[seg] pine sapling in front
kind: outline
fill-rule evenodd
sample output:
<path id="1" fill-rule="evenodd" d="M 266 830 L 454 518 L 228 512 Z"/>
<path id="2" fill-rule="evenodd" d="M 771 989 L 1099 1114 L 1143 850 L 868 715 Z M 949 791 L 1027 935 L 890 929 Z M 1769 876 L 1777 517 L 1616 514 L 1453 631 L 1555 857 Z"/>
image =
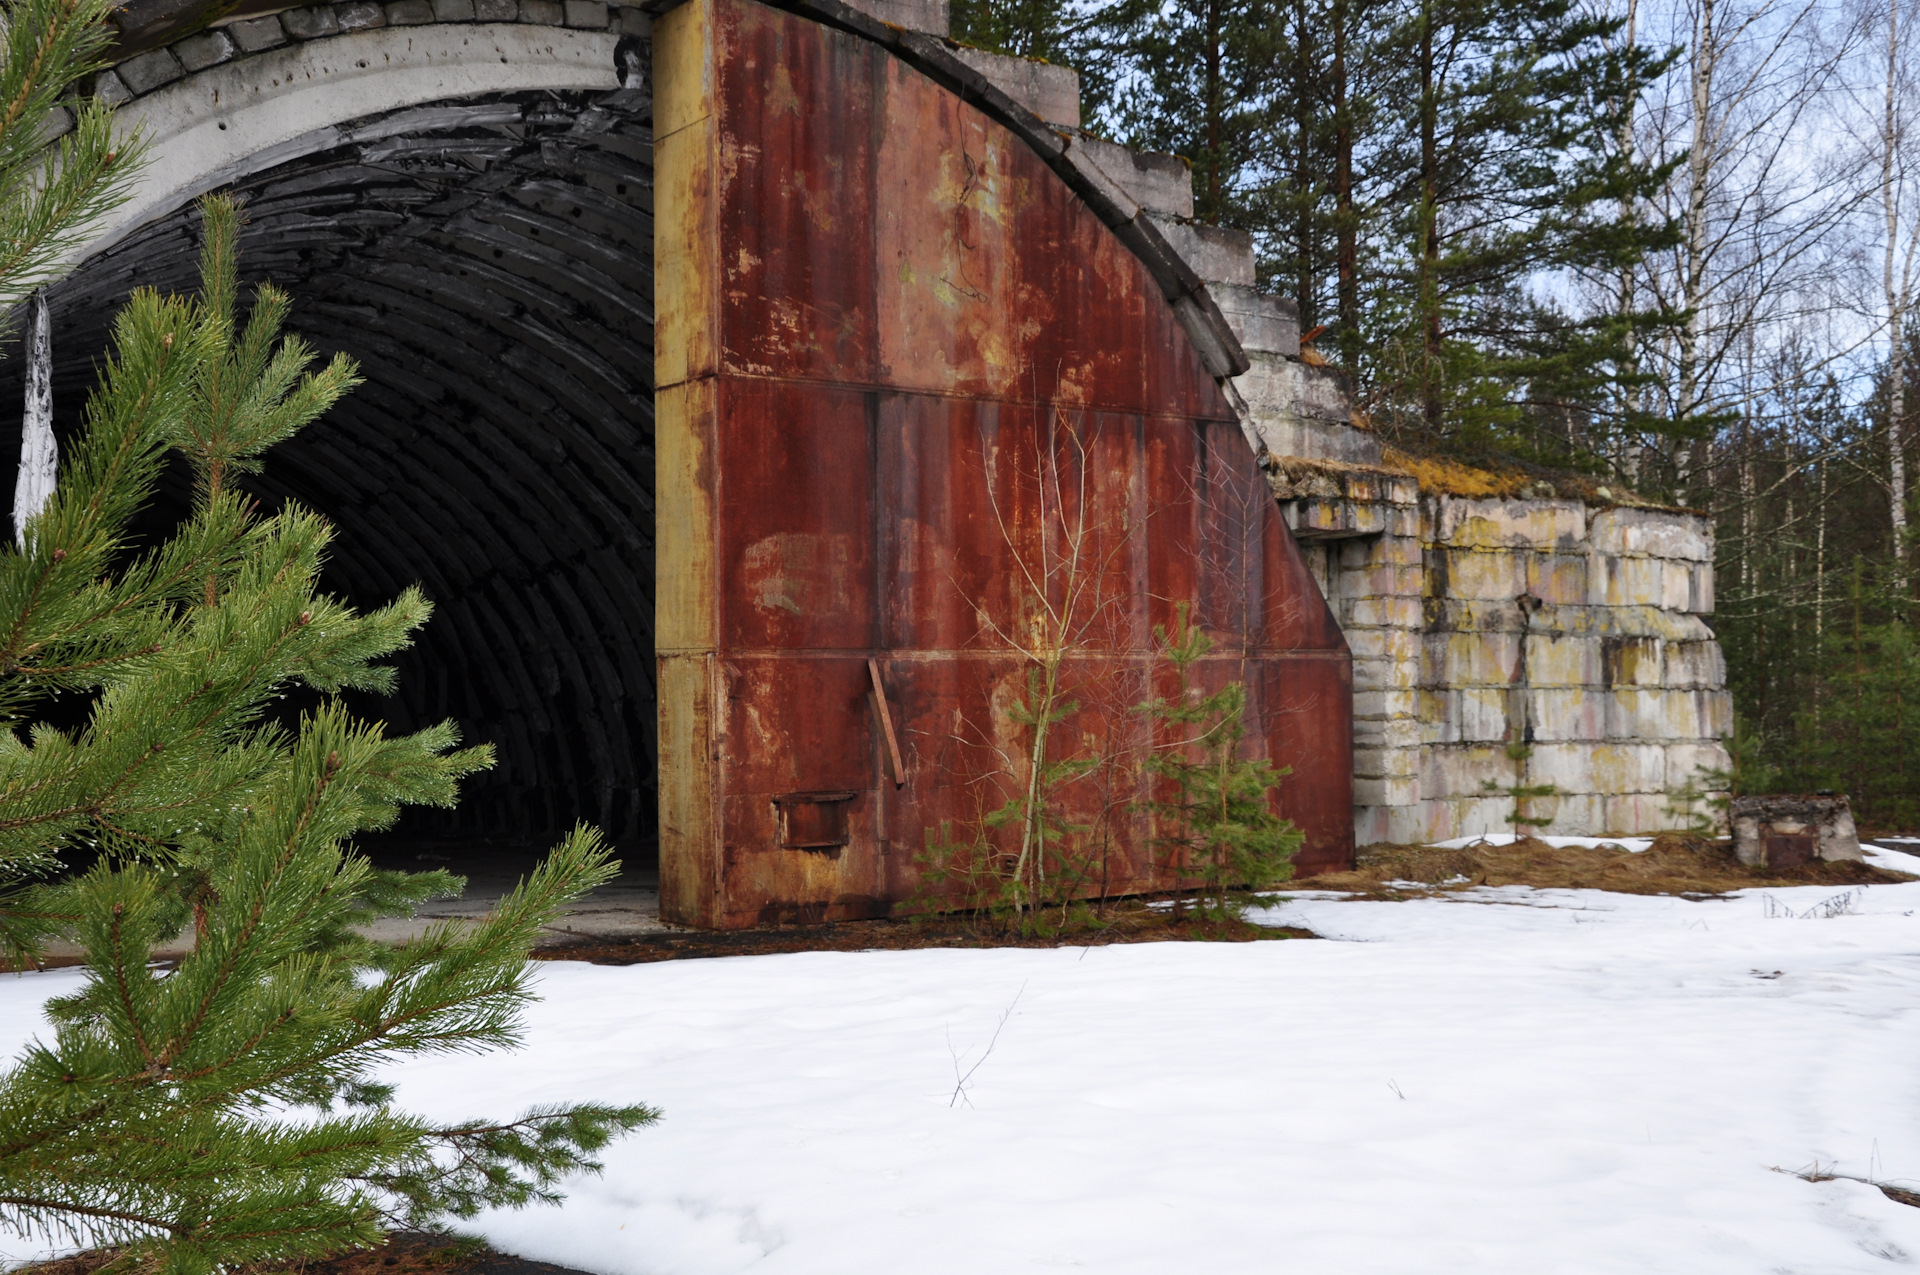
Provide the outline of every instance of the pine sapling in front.
<path id="1" fill-rule="evenodd" d="M 117 321 L 114 348 L 51 500 L 27 523 L 23 547 L 0 549 L 0 942 L 26 962 L 55 937 L 80 944 L 86 979 L 47 1007 L 54 1029 L 0 1075 L 0 1226 L 60 1243 L 128 1245 L 124 1265 L 174 1275 L 297 1262 L 380 1241 L 384 1229 L 546 1199 L 611 1138 L 656 1118 L 648 1107 L 592 1103 L 445 1125 L 399 1111 L 383 1071 L 408 1056 L 507 1047 L 519 1041 L 532 943 L 563 905 L 616 870 L 596 832 L 579 828 L 489 916 L 470 926 L 440 925 L 399 950 L 370 944 L 355 927 L 460 888 L 455 877 L 375 871 L 350 839 L 391 824 L 404 804 L 451 805 L 460 778 L 492 761 L 487 748 L 460 750 L 450 724 L 394 738 L 330 698 L 295 722 L 274 715 L 286 689 L 386 691 L 395 675 L 381 660 L 406 646 L 431 609 L 416 589 L 365 615 L 317 591 L 332 526 L 295 504 L 268 515 L 230 481 L 350 390 L 356 372 L 344 358 L 322 365 L 297 338 L 280 339 L 286 298 L 262 288 L 243 323 L 235 297 L 236 212 L 229 202 L 206 202 L 202 295 L 189 301 L 137 292 Z M 150 501 L 170 450 L 184 453 L 198 481 L 189 517 L 145 551 L 130 546 L 129 520 Z M 154 952 L 187 929 L 192 947 L 170 970 L 155 963 Z M 40 715 L 57 692 L 78 726 L 60 729 Z"/>
<path id="2" fill-rule="evenodd" d="M 1178 873 L 1199 883 L 1201 911 L 1217 919 L 1239 919 L 1246 905 L 1233 891 L 1275 885 L 1292 876 L 1292 858 L 1304 840 L 1301 831 L 1272 811 L 1269 795 L 1289 770 L 1275 768 L 1265 759 L 1246 760 L 1239 755 L 1245 732 L 1245 683 L 1229 682 L 1208 694 L 1197 685 L 1198 667 L 1213 647 L 1210 637 L 1190 623 L 1187 605 L 1180 605 L 1173 633 L 1156 625 L 1155 636 L 1176 674 L 1177 692 L 1172 698 L 1155 698 L 1138 709 L 1161 726 L 1161 738 L 1143 765 L 1161 795 L 1145 804 L 1158 823 L 1157 843 L 1166 848 Z"/>
<path id="3" fill-rule="evenodd" d="M 1482 781 L 1482 790 L 1490 794 L 1502 794 L 1514 803 L 1507 816 L 1515 841 L 1532 834 L 1532 830 L 1552 824 L 1553 817 L 1533 814 L 1530 803 L 1537 799 L 1557 796 L 1557 787 L 1552 783 L 1530 784 L 1526 782 L 1527 763 L 1535 752 L 1532 745 L 1522 741 L 1511 741 L 1505 747 L 1505 754 L 1515 767 L 1515 779 L 1511 784 L 1503 785 L 1492 779 Z"/>

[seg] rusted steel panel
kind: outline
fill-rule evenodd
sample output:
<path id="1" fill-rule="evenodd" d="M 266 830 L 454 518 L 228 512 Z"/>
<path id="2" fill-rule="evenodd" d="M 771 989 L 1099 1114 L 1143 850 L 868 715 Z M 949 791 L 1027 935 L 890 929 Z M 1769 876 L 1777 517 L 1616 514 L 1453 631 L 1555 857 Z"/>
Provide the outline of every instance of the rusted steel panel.
<path id="1" fill-rule="evenodd" d="M 876 842 L 880 795 L 865 704 L 868 687 L 865 657 L 806 654 L 734 657 L 721 664 L 727 726 L 716 750 L 725 785 L 722 803 L 724 922 L 735 926 L 811 916 L 805 909 L 838 905 L 844 915 L 851 901 L 878 898 Z M 857 793 L 847 809 L 850 845 L 842 850 L 791 850 L 780 847 L 777 797 L 797 792 L 850 791 Z M 871 904 L 851 909 L 871 914 Z"/>
<path id="2" fill-rule="evenodd" d="M 729 371 L 752 376 L 800 377 L 866 384 L 875 374 L 873 137 L 878 125 L 874 78 L 883 54 L 853 37 L 817 38 L 822 29 L 775 10 L 717 5 L 716 106 L 722 120 L 718 175 L 722 188 L 718 216 L 726 363 Z"/>
<path id="3" fill-rule="evenodd" d="M 682 192 L 678 226 L 715 225 L 714 268 L 660 272 L 705 295 L 659 299 L 662 312 L 717 314 L 709 432 L 660 449 L 700 491 L 677 504 L 699 525 L 659 529 L 711 547 L 710 701 L 704 719 L 663 703 L 681 738 L 710 723 L 704 760 L 663 755 L 662 789 L 707 803 L 706 841 L 663 826 L 663 906 L 672 918 L 726 926 L 884 914 L 920 887 L 914 856 L 946 826 L 963 836 L 1017 789 L 1027 735 L 1012 717 L 1038 648 L 1062 644 L 1061 677 L 1077 707 L 1055 736 L 1104 763 L 1061 795 L 1066 819 L 1098 828 L 1097 872 L 1081 889 L 1116 894 L 1178 883 L 1155 843 L 1139 761 L 1158 742 L 1137 705 L 1172 688 L 1154 634 L 1186 602 L 1217 644 L 1197 675 L 1207 687 L 1239 679 L 1249 688 L 1247 753 L 1294 769 L 1278 790 L 1281 810 L 1308 830 L 1303 869 L 1351 861 L 1351 671 L 1346 647 L 1254 465 L 1233 414 L 1145 269 L 1017 138 L 873 46 L 746 0 L 689 0 L 686 29 L 714 32 L 707 115 L 716 179 L 706 186 L 665 169 L 700 150 L 661 146 L 661 190 Z M 782 810 L 833 801 L 805 815 L 822 845 L 782 847 Z M 897 788 L 870 671 L 879 670 L 905 774 Z M 699 413 L 662 411 L 661 428 L 694 428 Z M 671 767 L 700 773 L 670 785 Z"/>
<path id="4" fill-rule="evenodd" d="M 1289 768 L 1292 773 L 1278 785 L 1278 808 L 1301 827 L 1308 837 L 1293 861 L 1297 876 L 1349 868 L 1354 864 L 1351 660 L 1325 653 L 1251 659 L 1232 673 L 1248 683 L 1248 733 L 1264 742 L 1264 754 L 1277 767 Z"/>
<path id="5" fill-rule="evenodd" d="M 719 466 L 723 509 L 719 545 L 724 574 L 722 641 L 732 649 L 869 649 L 878 638 L 872 544 L 874 517 L 867 395 L 857 390 L 784 381 L 729 377 L 722 379 L 718 429 Z"/>
<path id="6" fill-rule="evenodd" d="M 1766 867 L 1771 870 L 1779 870 L 1802 866 L 1816 859 L 1816 834 L 1811 832 L 1801 833 L 1787 833 L 1775 832 L 1769 829 L 1762 834 Z"/>

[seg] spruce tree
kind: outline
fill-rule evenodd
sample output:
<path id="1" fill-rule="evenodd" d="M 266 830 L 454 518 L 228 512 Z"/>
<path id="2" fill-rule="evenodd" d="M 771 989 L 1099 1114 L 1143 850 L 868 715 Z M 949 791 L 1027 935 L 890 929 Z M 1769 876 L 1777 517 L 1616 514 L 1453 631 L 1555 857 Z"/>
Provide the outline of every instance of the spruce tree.
<path id="1" fill-rule="evenodd" d="M 1405 446 L 1532 453 L 1563 463 L 1568 448 L 1547 446 L 1543 426 L 1573 424 L 1646 383 L 1634 351 L 1678 318 L 1657 303 L 1585 313 L 1529 291 L 1540 279 L 1612 278 L 1676 236 L 1673 223 L 1650 214 L 1648 205 L 1679 157 L 1639 158 L 1618 142 L 1647 86 L 1670 65 L 1674 53 L 1616 40 L 1621 23 L 1568 0 L 1190 0 L 1115 0 L 1077 16 L 1070 56 L 1086 75 L 1089 125 L 1134 145 L 1183 154 L 1193 163 L 1195 216 L 1253 234 L 1260 286 L 1293 298 L 1305 329 L 1358 381 L 1360 405 Z"/>
<path id="2" fill-rule="evenodd" d="M 953 38 L 967 45 L 1007 55 L 1053 62 L 1065 62 L 1081 51 L 1076 38 L 1084 26 L 1066 0 L 952 0 L 949 25 Z"/>
<path id="3" fill-rule="evenodd" d="M 402 949 L 373 946 L 354 927 L 460 889 L 455 876 L 377 871 L 351 847 L 354 835 L 389 826 L 405 804 L 451 804 L 461 777 L 491 762 L 488 748 L 460 749 L 450 724 L 395 738 L 344 709 L 341 690 L 387 691 L 394 673 L 378 661 L 404 647 L 432 609 L 416 589 L 365 615 L 318 591 L 331 525 L 296 505 L 266 514 L 232 481 L 351 388 L 356 370 L 279 334 L 289 299 L 262 287 L 243 316 L 235 282 L 236 212 L 229 202 L 206 201 L 202 293 L 188 300 L 137 292 L 114 323 L 114 346 L 52 497 L 0 558 L 0 937 L 13 963 L 29 963 L 56 937 L 79 943 L 86 977 L 80 989 L 47 1005 L 54 1031 L 0 1075 L 0 1224 L 32 1238 L 127 1246 L 124 1262 L 187 1275 L 246 1264 L 307 1259 L 378 1241 L 388 1225 L 433 1226 L 487 1207 L 547 1200 L 612 1137 L 656 1118 L 646 1106 L 589 1104 L 440 1127 L 398 1110 L 382 1069 L 406 1056 L 509 1046 L 518 1041 L 532 941 L 561 907 L 617 870 L 597 834 L 581 827 L 481 923 L 438 926 Z M 7 9 L 0 101 L 0 304 L 15 302 L 47 279 L 89 221 L 118 199 L 131 152 L 99 105 L 83 105 L 49 165 L 39 144 L 63 94 L 98 62 L 105 5 L 21 0 Z M 185 457 L 197 480 L 190 517 L 157 543 L 138 544 L 131 529 L 174 452 Z M 287 691 L 304 686 L 329 698 L 294 721 L 278 713 Z M 155 950 L 188 929 L 191 949 L 169 969 L 154 962 Z"/>
<path id="4" fill-rule="evenodd" d="M 1279 162 L 1271 147 L 1274 114 L 1285 107 L 1274 94 L 1278 63 L 1285 56 L 1275 0 L 1176 0 L 1161 6 L 1144 0 L 1121 0 L 1100 12 L 1097 26 L 1103 50 L 1117 64 L 1099 76 L 1095 104 L 1103 123 L 1131 146 L 1183 155 L 1192 165 L 1195 218 L 1205 222 L 1255 230 L 1248 208 L 1263 165 Z"/>
<path id="5" fill-rule="evenodd" d="M 1384 198 L 1399 214 L 1377 276 L 1382 282 L 1366 341 L 1376 402 L 1393 432 L 1418 443 L 1476 449 L 1511 448 L 1525 439 L 1530 412 L 1562 410 L 1596 394 L 1609 367 L 1631 367 L 1630 344 L 1639 330 L 1673 319 L 1665 313 L 1610 315 L 1578 323 L 1524 291 L 1529 281 L 1549 272 L 1616 271 L 1673 238 L 1676 229 L 1641 212 L 1679 157 L 1653 164 L 1621 151 L 1615 142 L 1629 111 L 1674 56 L 1613 40 L 1623 22 L 1566 0 L 1420 0 L 1403 8 L 1380 43 L 1393 98 L 1406 106 L 1380 143 Z"/>

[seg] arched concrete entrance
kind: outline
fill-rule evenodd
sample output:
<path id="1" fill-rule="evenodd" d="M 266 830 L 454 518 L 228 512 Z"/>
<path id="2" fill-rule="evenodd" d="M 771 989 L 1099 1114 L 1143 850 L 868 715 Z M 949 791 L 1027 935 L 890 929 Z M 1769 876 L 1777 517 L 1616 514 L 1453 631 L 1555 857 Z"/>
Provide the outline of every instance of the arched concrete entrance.
<path id="1" fill-rule="evenodd" d="M 52 291 L 60 420 L 77 421 L 113 313 L 134 285 L 186 292 L 197 284 L 198 218 L 190 197 L 219 187 L 245 201 L 244 278 L 272 280 L 296 298 L 290 327 L 323 353 L 352 355 L 367 380 L 324 423 L 275 451 L 254 487 L 267 500 L 292 498 L 332 516 L 340 528 L 327 583 L 361 605 L 374 605 L 416 580 L 436 603 L 436 617 L 401 661 L 397 699 L 368 708 L 402 731 L 452 717 L 468 740 L 494 743 L 498 766 L 471 781 L 457 811 L 410 810 L 404 831 L 478 833 L 504 841 L 545 842 L 581 818 L 597 823 L 643 864 L 654 842 L 652 153 L 650 95 L 617 87 L 615 35 L 534 28 L 476 41 L 477 26 L 350 33 L 226 65 L 134 102 L 157 151 L 135 200 L 100 236 L 82 268 Z M 559 85 L 438 100 L 423 97 L 485 81 L 497 67 L 506 79 Z M 344 64 L 352 71 L 300 92 L 274 89 Z M 239 109 L 208 115 L 197 108 L 251 85 Z M 451 74 L 437 55 L 478 45 L 485 50 Z"/>
<path id="2" fill-rule="evenodd" d="M 710 927 L 885 914 L 920 887 L 914 857 L 930 829 L 979 817 L 977 793 L 1017 769 L 1016 717 L 1039 597 L 1057 590 L 1063 515 L 1100 542 L 1097 623 L 1072 631 L 1073 678 L 1103 689 L 1102 719 L 1076 720 L 1073 739 L 1101 733 L 1112 782 L 1067 815 L 1106 827 L 1099 890 L 1126 893 L 1180 881 L 1145 810 L 1140 751 L 1155 744 L 1136 708 L 1163 671 L 1153 634 L 1184 606 L 1216 636 L 1205 677 L 1249 686 L 1248 750 L 1292 769 L 1280 802 L 1307 832 L 1306 868 L 1351 859 L 1351 657 L 1250 453 L 1230 386 L 1248 361 L 1205 284 L 1079 135 L 1050 128 L 933 40 L 824 0 L 691 0 L 660 19 L 583 0 L 517 0 L 518 23 L 479 20 L 508 0 L 355 1 L 240 21 L 142 54 L 113 73 L 156 145 L 145 183 L 54 296 L 60 393 L 76 408 L 113 303 L 134 281 L 183 290 L 193 282 L 193 195 L 229 186 L 249 201 L 245 268 L 292 291 L 296 330 L 359 359 L 369 381 L 325 424 L 272 457 L 261 491 L 339 514 L 338 588 L 367 603 L 419 578 L 441 609 L 383 714 L 399 728 L 450 715 L 501 750 L 501 768 L 473 785 L 450 830 L 541 839 L 582 817 L 603 823 L 643 863 L 657 813 L 665 916 Z M 644 43 L 658 34 L 659 147 Z"/>

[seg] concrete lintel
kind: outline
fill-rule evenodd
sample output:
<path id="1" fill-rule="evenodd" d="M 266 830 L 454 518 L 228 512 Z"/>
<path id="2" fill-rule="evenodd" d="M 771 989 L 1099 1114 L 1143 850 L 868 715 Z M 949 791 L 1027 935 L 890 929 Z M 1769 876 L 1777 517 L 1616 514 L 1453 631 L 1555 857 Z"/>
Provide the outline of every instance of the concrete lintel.
<path id="1" fill-rule="evenodd" d="M 1209 283 L 1222 283 L 1250 289 L 1255 284 L 1255 266 L 1252 239 L 1248 233 L 1192 221 L 1156 215 L 1152 219 L 1161 233 L 1201 279 Z"/>
<path id="2" fill-rule="evenodd" d="M 1297 308 L 1291 299 L 1257 291 L 1249 287 L 1222 283 L 1213 287 L 1223 313 L 1248 352 L 1276 355 L 1287 358 L 1297 358 L 1299 351 L 1299 324 Z"/>
<path id="3" fill-rule="evenodd" d="M 616 36 L 607 31 L 554 29 L 503 23 L 382 27 L 297 43 L 221 64 L 142 96 L 116 113 L 121 130 L 144 130 L 151 154 L 123 205 L 102 219 L 91 237 L 70 255 L 77 261 L 102 250 L 138 226 L 238 177 L 339 142 L 341 122 L 446 99 L 533 89 L 613 90 L 620 87 L 615 61 Z"/>

